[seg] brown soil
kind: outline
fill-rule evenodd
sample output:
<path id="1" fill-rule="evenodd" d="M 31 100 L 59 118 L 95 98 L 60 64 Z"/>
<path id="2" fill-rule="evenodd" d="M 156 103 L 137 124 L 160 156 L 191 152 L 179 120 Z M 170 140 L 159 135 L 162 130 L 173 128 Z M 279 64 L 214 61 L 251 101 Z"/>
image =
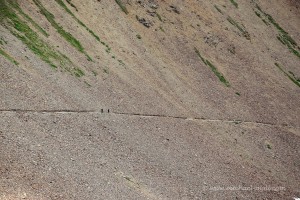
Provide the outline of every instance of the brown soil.
<path id="1" fill-rule="evenodd" d="M 266 18 L 267 25 L 255 13 L 257 3 L 264 12 L 269 14 L 300 46 L 300 6 L 297 0 L 237 1 L 238 9 L 229 1 L 207 1 L 203 0 L 173 1 L 122 1 L 129 12 L 127 16 L 114 1 L 70 1 L 78 10 L 63 1 L 79 20 L 110 46 L 110 50 L 99 42 L 55 1 L 40 0 L 44 7 L 54 15 L 56 22 L 79 41 L 93 61 L 88 61 L 86 56 L 65 40 L 41 13 L 33 0 L 18 1 L 22 10 L 48 33 L 50 37 L 45 37 L 27 22 L 38 35 L 56 51 L 64 54 L 72 61 L 73 65 L 83 70 L 85 75 L 78 78 L 60 67 L 53 69 L 10 32 L 7 25 L 0 25 L 0 41 L 6 41 L 0 47 L 20 64 L 16 65 L 0 54 L 0 200 L 13 199 L 292 199 L 300 196 L 300 88 L 295 82 L 300 80 L 300 59 L 276 38 L 280 31 Z M 221 82 L 209 66 L 195 52 L 196 47 L 202 56 L 213 64 L 229 83 L 230 87 Z M 250 35 L 250 39 L 227 20 L 229 16 Z M 136 15 L 152 25 L 148 28 L 138 21 Z M 279 63 L 284 72 L 274 64 Z"/>

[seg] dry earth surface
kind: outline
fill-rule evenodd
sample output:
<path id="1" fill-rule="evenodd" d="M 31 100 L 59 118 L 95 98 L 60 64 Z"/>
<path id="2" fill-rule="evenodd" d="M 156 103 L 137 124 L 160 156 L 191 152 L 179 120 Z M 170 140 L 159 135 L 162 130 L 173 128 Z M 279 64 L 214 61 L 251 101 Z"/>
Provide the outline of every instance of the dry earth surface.
<path id="1" fill-rule="evenodd" d="M 156 0 L 91 0 L 87 1 L 73 0 L 0 0 L 0 200 L 21 199 L 79 199 L 170 199 L 174 200 L 203 199 L 292 199 L 300 197 L 300 4 L 298 0 L 216 0 L 212 1 L 200 0 Z"/>

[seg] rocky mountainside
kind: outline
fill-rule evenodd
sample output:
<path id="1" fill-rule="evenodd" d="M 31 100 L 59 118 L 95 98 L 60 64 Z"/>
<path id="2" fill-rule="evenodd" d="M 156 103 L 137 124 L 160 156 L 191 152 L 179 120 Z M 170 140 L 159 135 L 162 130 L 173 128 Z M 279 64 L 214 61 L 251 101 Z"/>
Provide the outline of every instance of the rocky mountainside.
<path id="1" fill-rule="evenodd" d="M 97 0 L 86 1 L 72 0 L 0 0 L 0 175 L 0 199 L 215 199 L 292 199 L 300 196 L 300 2 L 296 0 L 217 0 L 213 1 L 197 0 L 184 1 L 174 0 L 117 0 L 113 1 Z"/>

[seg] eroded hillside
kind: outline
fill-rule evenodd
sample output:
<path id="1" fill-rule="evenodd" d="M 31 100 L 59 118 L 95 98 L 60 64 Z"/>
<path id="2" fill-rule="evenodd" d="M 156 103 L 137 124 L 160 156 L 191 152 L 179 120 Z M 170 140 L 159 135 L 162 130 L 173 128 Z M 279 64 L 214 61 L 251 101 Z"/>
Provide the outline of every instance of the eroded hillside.
<path id="1" fill-rule="evenodd" d="M 224 196 L 229 199 L 277 199 L 299 197 L 300 152 L 300 100 L 300 3 L 294 0 L 205 1 L 200 0 L 184 1 L 126 0 L 107 1 L 51 0 L 0 0 L 0 91 L 1 129 L 0 198 L 13 199 L 25 194 L 30 199 L 216 199 Z M 277 191 L 214 190 L 214 187 L 226 187 L 230 186 L 259 187 L 268 186 L 285 188 Z"/>

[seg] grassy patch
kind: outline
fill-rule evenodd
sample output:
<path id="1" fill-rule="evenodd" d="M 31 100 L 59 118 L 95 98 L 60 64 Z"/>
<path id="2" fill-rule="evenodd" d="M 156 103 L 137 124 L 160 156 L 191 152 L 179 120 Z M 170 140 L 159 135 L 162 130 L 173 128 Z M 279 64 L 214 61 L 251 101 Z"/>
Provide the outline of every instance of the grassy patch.
<path id="1" fill-rule="evenodd" d="M 230 0 L 231 3 L 237 8 L 238 8 L 238 3 L 234 0 Z"/>
<path id="2" fill-rule="evenodd" d="M 0 22 L 3 23 L 3 20 L 10 16 L 11 15 L 11 11 L 6 4 L 5 0 L 0 0 Z"/>
<path id="3" fill-rule="evenodd" d="M 33 25 L 33 27 L 45 36 L 47 37 L 50 35 L 41 27 L 28 15 L 20 8 L 19 4 L 15 1 L 9 1 L 9 3 L 21 16 Z"/>
<path id="4" fill-rule="evenodd" d="M 17 31 L 10 29 L 10 32 L 19 39 L 32 51 L 37 55 L 44 61 L 52 66 L 56 66 L 53 62 L 52 60 L 60 60 L 61 58 L 62 63 L 64 63 L 62 57 L 48 46 L 48 45 L 38 38 L 37 34 L 30 29 L 25 23 L 21 21 L 13 20 L 14 26 L 14 27 Z"/>
<path id="5" fill-rule="evenodd" d="M 260 18 L 262 18 L 261 14 L 259 12 L 255 11 L 255 14 Z"/>
<path id="6" fill-rule="evenodd" d="M 76 6 L 70 1 L 72 0 L 66 0 L 68 4 L 72 7 L 78 12 L 78 10 Z"/>
<path id="7" fill-rule="evenodd" d="M 83 82 L 89 87 L 93 86 L 86 81 Z"/>
<path id="8" fill-rule="evenodd" d="M 81 77 L 85 75 L 85 74 L 81 69 L 77 68 L 76 67 L 73 71 L 73 74 L 77 77 Z"/>
<path id="9" fill-rule="evenodd" d="M 159 29 L 163 32 L 165 33 L 165 31 L 162 26 L 159 26 Z"/>
<path id="10" fill-rule="evenodd" d="M 0 17 L 0 23 L 6 27 L 11 33 L 21 41 L 35 54 L 42 60 L 47 63 L 53 68 L 57 68 L 59 66 L 74 75 L 78 73 L 78 69 L 73 67 L 74 65 L 67 56 L 55 51 L 52 47 L 41 39 L 36 32 L 31 29 L 26 22 L 21 19 L 16 13 L 13 6 L 12 7 L 11 1 L 0 0 L 0 10 L 1 8 Z"/>
<path id="11" fill-rule="evenodd" d="M 64 0 L 54 0 L 68 13 L 82 26 L 98 41 L 100 42 L 100 38 L 81 21 L 73 14 L 71 10 L 67 7 L 63 1 Z M 71 2 L 67 0 L 67 1 L 71 6 L 74 4 L 70 4 Z"/>
<path id="12" fill-rule="evenodd" d="M 202 61 L 205 65 L 207 65 L 206 61 L 202 56 L 197 48 L 194 48 L 195 51 L 198 56 Z"/>
<path id="13" fill-rule="evenodd" d="M 163 22 L 162 18 L 156 11 L 156 15 L 161 22 Z"/>
<path id="14" fill-rule="evenodd" d="M 71 15 L 71 16 L 76 18 L 74 14 L 72 12 L 66 5 L 63 1 L 64 0 L 55 0 L 65 11 Z M 67 2 L 69 2 L 68 0 Z"/>
<path id="15" fill-rule="evenodd" d="M 236 46 L 230 45 L 228 49 L 229 52 L 233 54 L 237 53 L 236 52 L 236 48 L 234 47 Z"/>
<path id="16" fill-rule="evenodd" d="M 261 20 L 268 26 L 270 24 L 264 19 Z"/>
<path id="17" fill-rule="evenodd" d="M 104 73 L 109 74 L 109 70 L 106 68 L 104 68 L 103 71 Z"/>
<path id="18" fill-rule="evenodd" d="M 93 75 L 96 76 L 99 74 L 95 71 L 92 71 Z"/>
<path id="19" fill-rule="evenodd" d="M 8 29 L 12 34 L 18 38 L 31 50 L 37 55 L 44 61 L 51 65 L 55 66 L 54 65 L 50 59 L 51 58 L 58 59 L 59 55 L 50 49 L 50 47 L 40 40 L 37 34 L 22 20 L 17 16 L 13 9 L 9 6 L 11 2 L 10 2 L 6 4 L 4 0 L 1 0 L 1 10 L 2 22 Z"/>
<path id="20" fill-rule="evenodd" d="M 0 45 L 8 44 L 8 42 L 1 37 L 0 38 Z"/>
<path id="21" fill-rule="evenodd" d="M 273 145 L 267 141 L 265 141 L 265 147 L 270 150 L 274 147 L 271 146 Z"/>
<path id="22" fill-rule="evenodd" d="M 233 19 L 229 16 L 227 18 L 228 22 L 229 22 L 239 30 L 246 39 L 251 40 L 250 35 L 246 29 Z"/>
<path id="23" fill-rule="evenodd" d="M 107 47 L 105 51 L 108 53 L 112 52 L 111 51 L 111 48 L 109 47 Z"/>
<path id="24" fill-rule="evenodd" d="M 64 0 L 55 0 L 66 12 L 72 16 L 75 21 L 87 30 L 94 38 L 104 46 L 105 46 L 106 49 L 104 50 L 108 53 L 112 52 L 111 51 L 111 47 L 110 49 L 109 45 L 102 41 L 101 40 L 99 36 L 97 35 L 88 27 L 73 14 L 72 12 L 63 1 Z M 69 1 L 71 0 L 67 0 L 67 2 L 72 6 L 73 4 Z M 78 9 L 75 6 L 76 10 Z"/>
<path id="25" fill-rule="evenodd" d="M 300 52 L 298 51 L 300 48 L 294 39 L 278 24 L 272 16 L 265 12 L 256 4 L 256 8 L 257 10 L 255 12 L 257 16 L 261 16 L 260 17 L 264 23 L 268 25 L 266 20 L 267 20 L 277 29 L 278 33 L 277 38 L 283 45 L 287 46 L 287 47 L 290 51 L 291 52 L 299 58 L 300 58 Z"/>
<path id="26" fill-rule="evenodd" d="M 119 64 L 123 66 L 125 66 L 125 64 L 122 60 L 118 60 Z"/>
<path id="27" fill-rule="evenodd" d="M 135 36 L 139 39 L 143 39 L 142 38 L 140 34 L 138 34 Z"/>
<path id="28" fill-rule="evenodd" d="M 281 66 L 277 63 L 274 64 L 278 67 L 278 69 L 284 73 L 291 81 L 299 87 L 300 87 L 300 78 L 296 78 L 294 74 L 295 73 L 288 73 L 284 70 L 282 66 Z"/>
<path id="29" fill-rule="evenodd" d="M 0 48 L 0 55 L 4 56 L 5 58 L 11 62 L 16 65 L 20 65 L 19 64 L 16 60 L 3 50 Z"/>
<path id="30" fill-rule="evenodd" d="M 291 52 L 295 55 L 300 58 L 300 52 L 296 49 L 299 48 L 298 46 L 293 44 L 291 40 L 290 41 L 291 37 L 289 35 L 283 34 L 279 34 L 277 37 L 278 40 L 283 44 L 287 46 L 287 47 L 290 51 Z"/>
<path id="31" fill-rule="evenodd" d="M 220 13 L 223 14 L 222 10 L 216 5 L 214 5 L 215 9 Z"/>
<path id="32" fill-rule="evenodd" d="M 207 67 L 208 65 L 213 72 L 226 87 L 230 87 L 230 84 L 229 83 L 225 78 L 221 72 L 219 72 L 217 68 L 208 60 L 201 56 L 200 52 L 196 49 L 198 48 L 195 48 L 195 52 L 196 52 L 198 56 Z"/>
<path id="33" fill-rule="evenodd" d="M 121 0 L 115 0 L 115 1 L 119 6 L 121 9 L 125 14 L 129 14 L 128 10 L 127 9 L 124 4 L 123 4 Z"/>
<path id="34" fill-rule="evenodd" d="M 91 59 L 85 51 L 83 47 L 77 39 L 70 33 L 64 30 L 63 27 L 58 24 L 55 20 L 55 18 L 53 14 L 46 10 L 46 9 L 41 3 L 39 0 L 33 0 L 34 2 L 40 10 L 41 12 L 46 18 L 50 23 L 65 40 L 79 51 L 85 54 L 88 60 L 92 60 Z"/>
<path id="35" fill-rule="evenodd" d="M 222 74 L 223 73 L 220 73 L 217 69 L 210 61 L 206 60 L 207 65 L 209 66 L 214 73 L 219 79 L 221 82 L 225 84 L 225 86 L 229 87 L 230 85 L 229 83 Z"/>
<path id="36" fill-rule="evenodd" d="M 281 26 L 274 20 L 272 16 L 263 11 L 258 5 L 257 3 L 256 5 L 256 9 L 266 17 L 279 31 L 283 33 L 288 33 L 286 32 L 285 32 Z M 258 13 L 257 10 L 256 13 Z"/>

